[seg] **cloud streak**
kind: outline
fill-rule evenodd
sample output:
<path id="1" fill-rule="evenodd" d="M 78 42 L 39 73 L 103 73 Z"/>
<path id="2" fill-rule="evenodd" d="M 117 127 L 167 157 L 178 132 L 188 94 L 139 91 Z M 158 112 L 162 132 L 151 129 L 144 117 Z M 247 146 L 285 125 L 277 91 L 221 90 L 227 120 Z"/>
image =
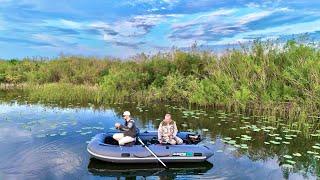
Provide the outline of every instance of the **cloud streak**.
<path id="1" fill-rule="evenodd" d="M 0 0 L 1 4 L 0 11 L 0 41 L 3 51 L 0 58 L 10 58 L 15 57 L 11 48 L 19 50 L 21 57 L 36 54 L 42 56 L 53 56 L 63 52 L 79 54 L 91 54 L 96 53 L 100 55 L 126 57 L 141 52 L 155 52 L 159 50 L 168 49 L 172 46 L 181 47 L 187 47 L 196 40 L 199 45 L 216 47 L 219 45 L 223 46 L 241 41 L 247 41 L 257 38 L 275 38 L 288 37 L 292 34 L 298 35 L 304 33 L 317 34 L 320 30 L 319 22 L 320 18 L 320 3 L 314 2 L 293 0 L 289 2 L 275 0 L 265 1 L 252 1 L 246 0 L 236 1 L 200 0 L 196 2 L 187 0 L 138 0 L 100 1 L 72 0 L 54 3 L 48 0 L 39 1 L 33 0 Z"/>

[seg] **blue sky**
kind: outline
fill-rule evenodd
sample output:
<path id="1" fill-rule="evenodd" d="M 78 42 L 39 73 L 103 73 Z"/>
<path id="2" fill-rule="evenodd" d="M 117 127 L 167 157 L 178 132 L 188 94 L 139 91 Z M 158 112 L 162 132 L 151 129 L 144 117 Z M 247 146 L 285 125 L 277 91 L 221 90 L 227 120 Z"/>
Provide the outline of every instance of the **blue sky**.
<path id="1" fill-rule="evenodd" d="M 141 52 L 150 53 L 169 50 L 173 46 L 181 48 L 189 47 L 195 41 L 200 45 L 208 47 L 217 48 L 232 44 L 244 43 L 257 38 L 266 39 L 290 38 L 308 33 L 313 38 L 317 40 L 320 34 L 320 0 L 292 0 L 288 1 L 280 0 L 249 1 L 245 0 L 89 0 L 61 0 L 57 1 L 47 0 L 0 0 L 0 58 L 19 58 L 37 56 L 54 57 L 60 54 L 95 56 L 111 56 L 124 58 Z"/>

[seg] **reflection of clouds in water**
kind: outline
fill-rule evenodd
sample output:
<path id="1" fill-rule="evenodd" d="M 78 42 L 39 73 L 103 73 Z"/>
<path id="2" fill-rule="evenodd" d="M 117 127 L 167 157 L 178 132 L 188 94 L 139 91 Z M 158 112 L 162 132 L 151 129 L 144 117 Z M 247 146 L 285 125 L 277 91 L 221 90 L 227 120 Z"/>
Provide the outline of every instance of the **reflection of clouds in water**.
<path id="1" fill-rule="evenodd" d="M 63 144 L 57 141 L 53 141 L 49 143 L 41 146 L 40 146 L 27 149 L 16 154 L 16 156 L 8 160 L 9 164 L 5 168 L 5 179 L 44 179 L 49 176 L 51 177 L 55 177 L 55 179 L 60 179 L 66 175 L 75 173 L 80 168 L 82 161 L 81 157 L 75 153 L 69 150 L 59 147 L 63 145 Z"/>
<path id="2" fill-rule="evenodd" d="M 316 180 L 319 179 L 311 174 L 308 174 L 304 175 L 295 173 L 291 173 L 290 172 L 289 177 L 288 179 L 295 180 L 307 179 L 312 180 Z"/>
<path id="3" fill-rule="evenodd" d="M 6 114 L 11 112 L 15 110 L 11 107 L 13 106 L 1 104 L 0 107 L 1 107 L 0 110 L 0 114 Z"/>
<path id="4" fill-rule="evenodd" d="M 0 141 L 11 140 L 9 141 L 14 143 L 21 142 L 22 142 L 30 139 L 32 134 L 31 133 L 30 131 L 19 129 L 18 127 L 14 126 L 9 127 L 5 126 L 6 127 L 0 127 Z"/>
<path id="5" fill-rule="evenodd" d="M 277 157 L 269 158 L 265 160 L 261 160 L 253 161 L 249 158 L 245 156 L 239 157 L 234 157 L 230 154 L 226 153 L 215 153 L 212 160 L 214 167 L 207 172 L 204 176 L 199 176 L 199 178 L 204 179 L 283 179 L 285 176 L 279 165 L 279 161 Z M 308 174 L 304 176 L 298 173 L 291 172 L 289 176 L 290 179 L 306 179 L 304 178 L 313 179 L 317 178 L 311 174 Z"/>
<path id="6" fill-rule="evenodd" d="M 52 170 L 55 175 L 61 177 L 65 175 L 66 174 L 70 174 L 75 173 L 78 168 L 81 164 L 82 162 L 81 157 L 78 157 L 77 154 L 74 153 L 70 151 L 63 151 L 65 152 L 60 152 L 57 157 L 52 157 L 54 158 L 50 159 L 49 158 L 48 167 L 53 167 Z"/>

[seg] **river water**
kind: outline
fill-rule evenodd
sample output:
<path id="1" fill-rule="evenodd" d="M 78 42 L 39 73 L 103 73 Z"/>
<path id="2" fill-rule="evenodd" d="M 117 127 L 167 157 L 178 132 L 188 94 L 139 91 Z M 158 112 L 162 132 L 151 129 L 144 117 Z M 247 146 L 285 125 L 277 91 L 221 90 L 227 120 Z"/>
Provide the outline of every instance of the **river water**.
<path id="1" fill-rule="evenodd" d="M 299 129 L 295 123 L 288 126 L 285 119 L 281 119 L 257 116 L 247 116 L 243 114 L 229 113 L 219 110 L 195 108 L 191 109 L 175 105 L 161 104 L 156 104 L 145 106 L 136 103 L 110 104 L 103 107 L 98 107 L 91 104 L 84 105 L 76 104 L 60 105 L 53 103 L 30 103 L 26 101 L 9 100 L 1 100 L 0 108 L 0 179 L 146 179 L 317 179 L 320 173 L 319 168 L 319 152 L 320 147 L 319 132 L 315 129 L 307 133 Z M 119 165 L 102 162 L 90 158 L 86 150 L 87 144 L 95 134 L 112 130 L 115 122 L 122 122 L 121 113 L 125 110 L 130 110 L 140 130 L 155 130 L 159 124 L 165 113 L 171 113 L 180 131 L 195 131 L 201 134 L 204 139 L 202 143 L 206 144 L 216 153 L 205 163 L 192 165 L 188 164 L 173 165 L 167 171 L 159 165 Z"/>

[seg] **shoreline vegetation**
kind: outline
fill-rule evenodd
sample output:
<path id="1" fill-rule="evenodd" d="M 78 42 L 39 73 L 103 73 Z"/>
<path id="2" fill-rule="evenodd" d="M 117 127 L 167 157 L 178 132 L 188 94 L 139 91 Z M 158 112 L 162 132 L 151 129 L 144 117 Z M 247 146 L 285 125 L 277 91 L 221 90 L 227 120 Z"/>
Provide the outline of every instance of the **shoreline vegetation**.
<path id="1" fill-rule="evenodd" d="M 151 56 L 140 54 L 131 60 L 123 61 L 115 59 L 72 56 L 62 56 L 54 59 L 46 60 L 27 58 L 20 60 L 0 60 L 0 89 L 3 91 L 22 90 L 30 100 L 75 102 L 79 103 L 94 103 L 98 104 L 131 101 L 146 103 L 161 102 L 172 102 L 218 108 L 223 108 L 230 111 L 247 112 L 259 115 L 271 115 L 295 119 L 302 123 L 306 123 L 312 117 L 319 121 L 320 103 L 320 49 L 293 41 L 289 41 L 283 46 L 269 42 L 255 41 L 250 47 L 239 49 L 227 50 L 224 54 L 217 56 L 215 53 L 200 51 L 195 48 L 188 52 L 177 50 L 166 53 L 161 53 Z"/>

